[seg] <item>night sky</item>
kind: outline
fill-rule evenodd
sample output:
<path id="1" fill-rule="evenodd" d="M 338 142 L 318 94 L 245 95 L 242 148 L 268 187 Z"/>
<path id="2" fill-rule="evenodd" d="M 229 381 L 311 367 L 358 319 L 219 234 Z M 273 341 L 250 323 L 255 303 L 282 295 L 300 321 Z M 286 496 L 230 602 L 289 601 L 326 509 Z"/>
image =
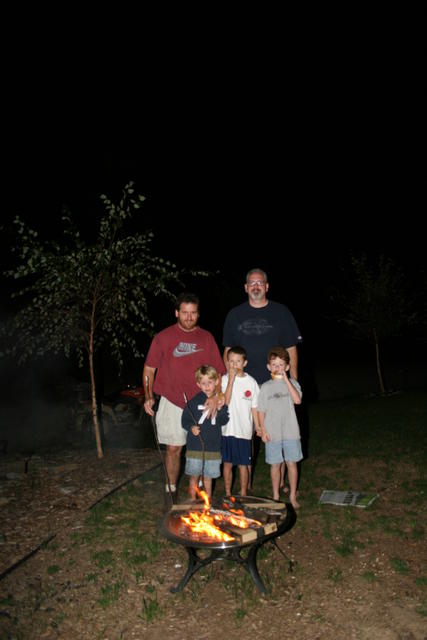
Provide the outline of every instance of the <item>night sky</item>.
<path id="1" fill-rule="evenodd" d="M 427 264 L 420 218 L 425 215 L 424 171 L 420 159 L 420 125 L 424 111 L 419 79 L 421 63 L 416 48 L 408 52 L 401 42 L 354 42 L 347 47 L 342 37 L 337 46 L 321 41 L 291 57 L 280 74 L 257 59 L 231 59 L 223 76 L 211 61 L 203 74 L 187 75 L 171 59 L 163 74 L 148 74 L 146 65 L 131 84 L 124 68 L 102 66 L 89 59 L 84 80 L 70 57 L 60 73 L 38 66 L 30 56 L 22 67 L 18 92 L 7 91 L 2 144 L 3 175 L 2 220 L 8 224 L 17 213 L 47 234 L 58 233 L 61 205 L 68 205 L 83 228 L 93 226 L 102 192 L 114 198 L 127 181 L 134 180 L 136 191 L 147 196 L 143 211 L 147 226 L 154 230 L 156 253 L 183 266 L 220 270 L 220 277 L 214 286 L 199 284 L 202 307 L 201 324 L 214 331 L 218 339 L 225 309 L 246 299 L 243 287 L 246 270 L 257 265 L 268 271 L 271 298 L 289 305 L 308 340 L 323 341 L 320 313 L 329 287 L 352 251 L 366 251 L 374 257 L 384 253 L 400 262 L 415 282 Z M 2 247 L 2 263 L 7 263 L 8 247 Z"/>
<path id="2" fill-rule="evenodd" d="M 185 267 L 219 271 L 216 277 L 188 283 L 201 299 L 201 326 L 212 331 L 221 350 L 222 326 L 227 310 L 247 299 L 243 286 L 247 270 L 258 265 L 269 273 L 270 298 L 290 306 L 303 336 L 299 371 L 306 401 L 377 389 L 373 345 L 353 345 L 329 316 L 329 288 L 338 282 L 352 252 L 367 252 L 373 259 L 384 253 L 402 265 L 414 291 L 425 296 L 427 257 L 425 246 L 425 53 L 408 29 L 388 25 L 386 17 L 350 9 L 351 15 L 322 7 L 297 23 L 277 17 L 271 9 L 239 12 L 238 20 L 210 10 L 209 23 L 193 10 L 183 31 L 170 6 L 159 22 L 115 8 L 110 26 L 105 8 L 91 17 L 72 8 L 57 15 L 38 6 L 5 21 L 2 74 L 1 175 L 0 223 L 7 227 L 18 214 L 45 237 L 59 236 L 62 205 L 67 205 L 84 234 L 93 234 L 99 215 L 101 193 L 117 200 L 125 183 L 133 180 L 137 192 L 146 196 L 141 217 L 144 228 L 153 229 L 155 254 Z M 68 359 L 49 356 L 19 367 L 7 359 L 0 360 L 0 432 L 7 422 L 16 432 L 27 423 L 30 433 L 47 432 L 54 401 L 64 381 L 88 380 L 87 367 L 79 371 Z M 421 381 L 427 358 L 425 332 L 390 342 L 383 359 L 398 373 L 390 382 L 398 387 Z M 140 382 L 141 364 L 129 358 L 119 381 L 117 371 L 98 361 L 98 384 L 111 391 Z M 1 279 L 0 319 L 10 312 L 12 281 Z M 10 238 L 4 230 L 0 236 L 0 272 L 11 264 Z M 152 309 L 158 331 L 175 321 L 172 308 Z M 56 438 L 58 420 L 50 420 Z"/>
<path id="3" fill-rule="evenodd" d="M 57 138 L 44 132 L 24 131 L 10 148 L 5 172 L 7 191 L 3 220 L 10 221 L 17 212 L 48 235 L 60 229 L 61 205 L 68 205 L 83 228 L 94 223 L 99 213 L 99 195 L 103 192 L 115 199 L 127 181 L 133 180 L 137 191 L 148 198 L 143 205 L 143 219 L 154 232 L 157 253 L 184 266 L 219 269 L 230 283 L 243 282 L 246 271 L 256 264 L 269 272 L 272 298 L 310 308 L 319 293 L 319 286 L 330 279 L 352 252 L 364 250 L 375 256 L 384 253 L 419 269 L 425 261 L 426 250 L 422 249 L 418 221 L 425 204 L 415 162 L 408 157 L 406 146 L 395 137 L 387 138 L 384 124 L 380 133 L 371 127 L 366 133 L 341 130 L 342 124 L 327 134 L 304 131 L 301 141 L 295 132 L 273 138 L 271 131 L 256 140 L 223 132 L 216 138 L 214 132 L 199 141 L 194 130 L 192 139 L 180 132 L 174 137 L 166 132 L 159 138 L 148 127 L 146 137 L 142 126 L 138 136 L 117 136 L 105 141 L 90 136 L 88 132 L 59 131 Z"/>

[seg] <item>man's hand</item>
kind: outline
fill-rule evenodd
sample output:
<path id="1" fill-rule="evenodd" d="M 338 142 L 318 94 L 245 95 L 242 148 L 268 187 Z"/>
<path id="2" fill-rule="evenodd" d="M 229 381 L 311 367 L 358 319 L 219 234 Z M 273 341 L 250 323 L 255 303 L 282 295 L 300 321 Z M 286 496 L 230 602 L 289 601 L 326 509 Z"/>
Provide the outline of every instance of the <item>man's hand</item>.
<path id="1" fill-rule="evenodd" d="M 217 394 L 217 399 L 218 401 L 217 406 L 217 410 L 219 410 L 224 406 L 225 402 L 225 394 L 222 392 L 221 392 Z"/>
<path id="2" fill-rule="evenodd" d="M 147 414 L 151 416 L 154 416 L 153 405 L 154 407 L 155 401 L 152 397 L 144 402 L 144 409 Z"/>
<path id="3" fill-rule="evenodd" d="M 213 397 L 207 398 L 205 402 L 204 407 L 208 412 L 207 417 L 210 419 L 215 418 L 219 409 L 223 406 L 224 402 L 224 397 L 219 397 L 215 395 Z"/>

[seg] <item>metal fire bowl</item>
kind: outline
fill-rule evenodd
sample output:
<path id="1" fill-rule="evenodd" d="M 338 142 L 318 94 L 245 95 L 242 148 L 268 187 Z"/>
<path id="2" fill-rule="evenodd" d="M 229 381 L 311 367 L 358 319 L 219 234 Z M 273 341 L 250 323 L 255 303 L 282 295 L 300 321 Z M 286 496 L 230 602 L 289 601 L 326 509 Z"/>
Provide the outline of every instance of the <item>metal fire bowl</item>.
<path id="1" fill-rule="evenodd" d="M 188 510 L 169 512 L 164 516 L 159 528 L 161 533 L 169 540 L 187 547 L 198 549 L 226 549 L 241 548 L 254 545 L 254 541 L 242 542 L 237 540 L 229 541 L 221 541 L 213 540 L 208 536 L 201 536 L 201 534 L 192 533 L 181 520 L 181 515 L 187 515 L 194 509 L 190 504 Z M 235 509 L 242 508 L 246 517 L 258 519 L 261 513 L 268 516 L 268 522 L 276 522 L 278 530 L 261 536 L 256 540 L 256 544 L 260 545 L 285 533 L 292 528 L 296 520 L 296 515 L 293 507 L 287 503 L 285 509 L 278 510 L 259 508 L 251 508 L 251 503 L 271 503 L 273 500 L 254 496 L 236 497 Z M 213 500 L 210 511 L 213 515 L 217 511 L 224 512 L 222 505 L 223 500 Z"/>

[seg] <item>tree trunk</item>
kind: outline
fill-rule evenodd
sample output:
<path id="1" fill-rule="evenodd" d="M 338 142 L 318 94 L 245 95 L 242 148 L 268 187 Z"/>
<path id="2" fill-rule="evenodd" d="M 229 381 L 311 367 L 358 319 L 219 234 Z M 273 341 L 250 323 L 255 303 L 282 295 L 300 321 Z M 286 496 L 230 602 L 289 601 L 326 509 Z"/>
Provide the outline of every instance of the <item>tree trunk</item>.
<path id="1" fill-rule="evenodd" d="M 379 381 L 381 392 L 384 395 L 386 391 L 383 380 L 381 366 L 380 364 L 379 345 L 377 334 L 375 328 L 373 330 L 375 342 L 376 354 L 376 361 L 377 373 Z"/>
<path id="2" fill-rule="evenodd" d="M 103 453 L 98 417 L 97 404 L 95 380 L 94 367 L 94 336 L 95 326 L 94 322 L 95 312 L 95 304 L 93 304 L 90 332 L 89 345 L 89 363 L 91 386 L 92 409 L 93 425 L 95 435 L 97 452 L 99 460 L 103 458 Z"/>

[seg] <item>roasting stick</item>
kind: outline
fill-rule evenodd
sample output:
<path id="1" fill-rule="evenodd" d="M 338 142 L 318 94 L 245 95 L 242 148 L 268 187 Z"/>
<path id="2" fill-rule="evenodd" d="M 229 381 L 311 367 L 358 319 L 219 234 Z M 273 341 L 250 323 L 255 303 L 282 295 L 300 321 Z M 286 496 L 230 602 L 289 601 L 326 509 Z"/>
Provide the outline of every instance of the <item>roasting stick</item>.
<path id="1" fill-rule="evenodd" d="M 157 426 L 155 418 L 155 415 L 151 416 L 151 420 L 153 428 L 156 444 L 162 464 L 163 470 L 167 485 L 169 489 L 170 495 L 172 496 L 171 486 L 169 477 L 164 460 L 164 458 L 161 451 L 157 433 Z M 146 374 L 145 379 L 146 396 L 148 400 L 152 398 L 149 387 L 149 380 Z"/>
<path id="2" fill-rule="evenodd" d="M 207 493 L 206 490 L 204 482 L 204 478 L 205 456 L 205 444 L 203 439 L 201 435 L 201 433 L 199 433 L 199 437 L 201 442 L 202 452 L 202 472 L 200 477 L 201 481 L 201 487 L 204 492 Z M 187 397 L 184 391 L 183 394 L 186 406 L 188 409 L 193 420 L 195 425 L 198 426 L 198 422 L 195 417 L 188 403 Z"/>
<path id="3" fill-rule="evenodd" d="M 243 508 L 258 509 L 266 509 L 272 511 L 280 511 L 286 509 L 286 504 L 281 502 L 269 501 L 271 502 L 257 502 L 242 504 Z M 178 504 L 173 506 L 171 510 L 174 511 L 182 511 L 189 508 L 188 504 L 182 503 L 184 504 Z M 204 509 L 204 505 L 191 505 L 191 509 Z"/>

